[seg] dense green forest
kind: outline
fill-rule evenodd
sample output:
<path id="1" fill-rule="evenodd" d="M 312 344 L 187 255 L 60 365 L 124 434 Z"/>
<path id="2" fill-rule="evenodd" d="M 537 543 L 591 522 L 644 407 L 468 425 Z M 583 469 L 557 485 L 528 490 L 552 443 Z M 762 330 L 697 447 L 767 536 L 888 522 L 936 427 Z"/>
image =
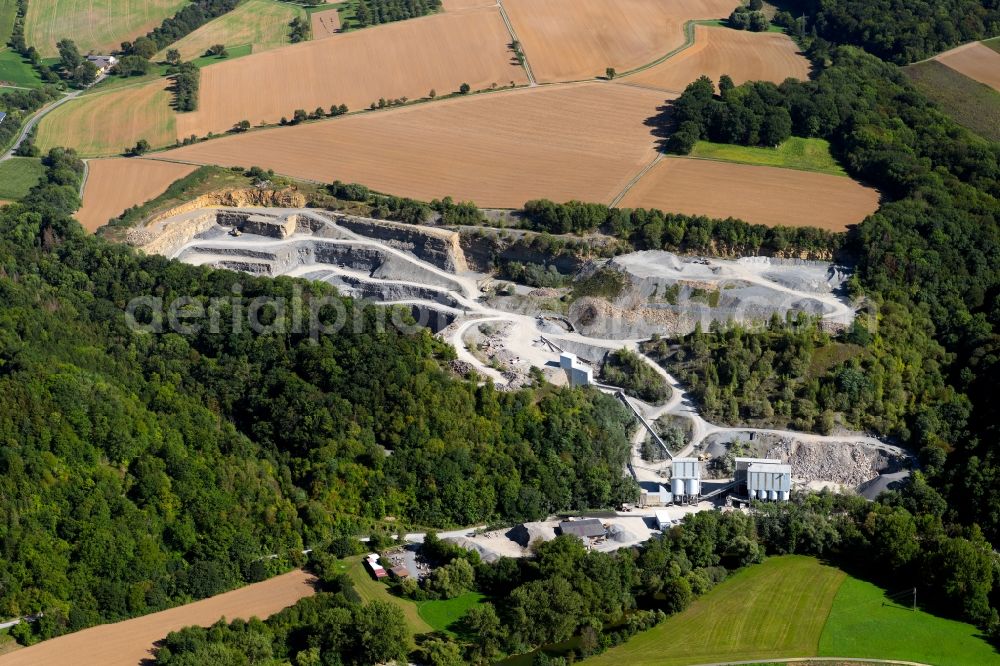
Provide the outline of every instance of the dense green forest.
<path id="1" fill-rule="evenodd" d="M 465 584 L 486 596 L 487 602 L 472 606 L 448 633 L 418 636 L 409 660 L 436 666 L 494 663 L 507 654 L 518 654 L 578 637 L 571 645 L 560 647 L 568 661 L 598 653 L 682 610 L 738 568 L 758 563 L 767 555 L 802 554 L 818 556 L 892 589 L 919 583 L 924 604 L 936 611 L 989 626 L 995 635 L 999 619 L 989 605 L 994 576 L 992 550 L 977 529 L 948 530 L 941 524 L 944 500 L 928 487 L 919 474 L 905 491 L 888 493 L 874 505 L 861 498 L 824 494 L 796 496 L 792 502 L 760 505 L 756 514 L 705 512 L 688 515 L 682 524 L 638 548 L 608 553 L 587 549 L 578 538 L 564 535 L 538 545 L 533 559 L 502 558 L 492 563 L 480 562 L 478 554 L 428 536 L 421 555 L 438 568 L 418 588 L 412 580 L 394 584 L 398 593 L 421 598 L 438 597 L 436 576 L 443 571 L 464 571 Z M 364 605 L 329 553 L 316 553 L 311 563 L 328 590 L 264 621 L 220 623 L 211 628 L 190 628 L 168 635 L 156 659 L 157 666 L 185 666 L 210 662 L 221 664 L 361 664 L 405 656 L 406 639 L 398 609 L 377 603 Z M 381 619 L 388 636 L 365 630 L 373 616 Z M 534 664 L 565 663 L 560 656 L 557 661 L 535 660 Z"/>
<path id="2" fill-rule="evenodd" d="M 158 609 L 264 577 L 293 562 L 301 549 L 374 529 L 389 515 L 397 525 L 455 525 L 539 518 L 554 511 L 613 505 L 636 492 L 621 472 L 627 456 L 626 413 L 613 399 L 593 391 L 500 392 L 451 377 L 440 365 L 455 352 L 423 331 L 409 335 L 384 322 L 376 309 L 341 298 L 322 284 L 286 279 L 260 279 L 147 257 L 89 236 L 66 215 L 76 209 L 82 164 L 71 151 L 55 150 L 46 157 L 47 179 L 18 204 L 0 208 L 0 492 L 5 497 L 0 530 L 0 616 L 46 612 L 40 622 L 18 625 L 19 637 L 26 641 Z M 138 334 L 127 326 L 123 310 L 132 297 L 149 295 L 171 301 L 180 295 L 206 305 L 212 297 L 226 297 L 220 332 Z M 340 309 L 352 324 L 317 339 L 293 328 L 290 309 L 286 329 L 257 334 L 232 311 L 266 295 L 306 308 L 326 298 L 318 314 L 324 321 Z"/>

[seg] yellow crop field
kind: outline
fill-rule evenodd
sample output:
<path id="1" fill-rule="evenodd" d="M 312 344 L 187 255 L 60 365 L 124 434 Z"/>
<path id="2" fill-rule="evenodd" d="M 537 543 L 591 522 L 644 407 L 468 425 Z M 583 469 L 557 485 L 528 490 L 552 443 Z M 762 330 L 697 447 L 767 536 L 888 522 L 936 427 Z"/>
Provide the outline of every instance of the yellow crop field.
<path id="1" fill-rule="evenodd" d="M 151 83 L 82 97 L 64 104 L 43 118 L 39 125 L 36 143 L 43 151 L 56 146 L 74 147 L 84 156 L 103 156 L 119 154 L 126 148 L 131 146 L 144 137 L 153 147 L 170 145 L 176 142 L 176 115 L 171 106 L 171 94 L 167 90 L 168 80 L 158 80 Z"/>
<path id="2" fill-rule="evenodd" d="M 209 22 L 170 46 L 180 51 L 182 59 L 189 60 L 203 55 L 207 49 L 216 44 L 222 44 L 230 48 L 243 45 L 251 45 L 255 53 L 290 43 L 290 22 L 297 17 L 305 18 L 305 12 L 301 8 L 291 4 L 274 0 L 249 0 L 232 11 Z M 165 55 L 165 50 L 156 57 L 161 60 Z"/>
<path id="3" fill-rule="evenodd" d="M 131 40 L 145 34 L 186 4 L 186 0 L 32 0 L 28 4 L 25 31 L 27 42 L 40 51 L 43 57 L 58 55 L 56 44 L 61 39 L 68 38 L 74 40 L 82 53 L 93 51 L 105 53 L 118 49 L 122 41 Z"/>

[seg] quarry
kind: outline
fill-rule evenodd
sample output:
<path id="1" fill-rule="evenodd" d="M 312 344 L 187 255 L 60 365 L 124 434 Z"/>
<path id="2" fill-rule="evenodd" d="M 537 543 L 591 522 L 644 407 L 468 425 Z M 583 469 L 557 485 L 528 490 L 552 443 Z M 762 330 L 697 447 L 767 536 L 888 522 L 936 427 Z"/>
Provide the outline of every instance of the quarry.
<path id="1" fill-rule="evenodd" d="M 422 226 L 358 217 L 318 209 L 211 205 L 169 212 L 130 232 L 126 241 L 144 251 L 189 263 L 266 276 L 291 276 L 329 283 L 342 294 L 387 306 L 399 306 L 413 318 L 407 324 L 427 328 L 457 350 L 450 368 L 457 374 L 493 384 L 500 390 L 513 390 L 537 381 L 539 371 L 553 385 L 591 383 L 621 400 L 637 417 L 631 460 L 626 470 L 643 490 L 631 518 L 645 517 L 645 523 L 615 529 L 615 537 L 601 542 L 606 549 L 648 538 L 655 512 L 731 508 L 743 498 L 729 479 L 740 456 L 788 470 L 790 489 L 828 489 L 873 496 L 906 476 L 914 463 L 908 452 L 862 433 L 836 432 L 827 435 L 755 428 L 725 427 L 705 421 L 676 379 L 640 351 L 639 343 L 655 335 L 672 336 L 730 321 L 764 324 L 773 316 L 804 312 L 819 318 L 825 328 L 835 332 L 850 325 L 856 312 L 843 291 L 850 271 L 830 263 L 759 256 L 732 260 L 681 256 L 661 251 L 633 252 L 569 267 L 567 279 L 558 287 L 534 287 L 496 278 L 480 248 L 474 257 L 466 255 L 470 234 L 439 226 Z M 668 398 L 652 405 L 602 381 L 601 369 L 610 354 L 624 348 L 635 354 L 668 384 Z M 523 534 L 480 534 L 465 546 L 503 554 L 527 554 Z M 680 459 L 696 461 L 698 490 L 673 497 L 671 478 Z M 684 431 L 681 446 L 669 451 L 651 424 L 668 419 Z M 787 492 L 764 496 L 765 500 L 787 498 Z M 647 460 L 651 446 L 662 453 Z M 579 285 L 598 285 L 583 293 Z"/>

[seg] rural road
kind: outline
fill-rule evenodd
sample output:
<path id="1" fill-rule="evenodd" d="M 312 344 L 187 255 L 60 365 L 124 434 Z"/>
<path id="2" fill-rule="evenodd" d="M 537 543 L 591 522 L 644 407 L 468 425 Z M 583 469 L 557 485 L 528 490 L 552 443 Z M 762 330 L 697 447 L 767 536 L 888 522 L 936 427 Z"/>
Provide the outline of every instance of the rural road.
<path id="1" fill-rule="evenodd" d="M 633 351 L 667 382 L 673 392 L 666 403 L 656 406 L 629 399 L 650 423 L 665 414 L 672 414 L 690 421 L 691 438 L 687 444 L 676 456 L 687 456 L 707 437 L 714 434 L 759 433 L 791 438 L 808 443 L 848 443 L 861 444 L 899 456 L 912 457 L 907 451 L 862 433 L 854 433 L 830 436 L 780 429 L 720 426 L 703 419 L 695 402 L 678 380 L 652 359 L 639 351 L 640 340 L 590 337 L 577 332 L 543 333 L 534 316 L 497 309 L 479 301 L 478 275 L 452 273 L 406 252 L 337 225 L 341 238 L 308 239 L 292 237 L 285 239 L 233 239 L 191 240 L 171 255 L 178 259 L 184 252 L 193 250 L 199 254 L 184 259 L 198 263 L 209 263 L 215 259 L 215 250 L 273 251 L 306 242 L 374 248 L 421 270 L 416 275 L 429 273 L 457 287 L 451 289 L 418 281 L 420 277 L 382 280 L 368 276 L 362 279 L 432 291 L 450 296 L 465 316 L 441 332 L 442 337 L 455 348 L 459 359 L 468 363 L 489 381 L 502 385 L 508 384 L 503 373 L 481 361 L 466 346 L 464 335 L 470 329 L 482 323 L 508 325 L 503 344 L 522 360 L 541 368 L 553 360 L 553 354 L 538 342 L 543 335 L 557 345 L 564 340 L 615 350 L 625 347 Z M 791 298 L 811 298 L 823 303 L 827 307 L 824 317 L 835 322 L 849 323 L 854 314 L 851 305 L 834 295 L 802 290 L 767 278 L 768 263 L 730 262 L 718 265 L 720 279 L 737 279 L 767 288 Z M 282 273 L 297 276 L 322 268 L 336 274 L 358 272 L 332 266 L 306 264 Z M 401 302 L 440 310 L 443 306 L 427 297 L 403 297 Z"/>
<path id="2" fill-rule="evenodd" d="M 28 135 L 41 120 L 46 115 L 55 109 L 80 95 L 84 90 L 77 90 L 43 107 L 33 115 L 25 125 L 17 139 L 8 151 L 3 154 L 0 158 L 0 162 L 7 160 L 14 156 L 14 153 L 23 142 Z"/>

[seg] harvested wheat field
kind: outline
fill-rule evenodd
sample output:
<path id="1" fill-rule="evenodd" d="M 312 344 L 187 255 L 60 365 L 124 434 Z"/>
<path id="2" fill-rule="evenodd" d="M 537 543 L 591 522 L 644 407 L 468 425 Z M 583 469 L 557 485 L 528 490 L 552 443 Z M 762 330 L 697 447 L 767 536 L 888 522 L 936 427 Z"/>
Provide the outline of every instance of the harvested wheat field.
<path id="1" fill-rule="evenodd" d="M 271 579 L 183 606 L 118 623 L 98 626 L 46 641 L 1 657 L 0 666 L 136 666 L 150 658 L 154 643 L 173 631 L 192 625 L 208 626 L 224 616 L 228 620 L 239 618 L 247 619 L 253 616 L 265 618 L 314 593 L 314 578 L 300 569 Z"/>
<path id="2" fill-rule="evenodd" d="M 684 24 L 689 20 L 727 17 L 740 0 L 558 0 L 505 0 L 504 6 L 535 75 L 542 82 L 588 79 L 604 75 L 606 67 L 614 67 L 620 73 L 652 62 L 679 47 L 685 42 Z"/>
<path id="3" fill-rule="evenodd" d="M 59 55 L 55 44 L 64 37 L 73 39 L 83 55 L 89 52 L 109 53 L 120 48 L 120 43 L 145 34 L 186 4 L 186 0 L 31 0 L 28 5 L 25 27 L 25 35 L 28 44 L 36 47 L 43 57 Z"/>
<path id="4" fill-rule="evenodd" d="M 175 113 L 171 107 L 172 96 L 167 90 L 168 80 L 157 80 L 150 83 L 81 97 L 64 104 L 45 116 L 39 124 L 36 144 L 44 151 L 57 146 L 74 147 L 84 156 L 103 156 L 120 154 L 124 148 L 132 146 L 143 137 L 154 147 L 172 145 L 176 142 Z"/>
<path id="5" fill-rule="evenodd" d="M 518 207 L 529 199 L 543 197 L 561 201 L 572 199 L 610 202 L 654 155 L 655 140 L 644 121 L 656 114 L 663 101 L 662 92 L 595 83 L 566 86 L 526 88 L 354 116 L 300 126 L 249 133 L 188 146 L 164 153 L 163 158 L 206 164 L 260 166 L 290 176 L 326 182 L 338 180 L 363 183 L 379 191 L 426 200 L 449 195 L 490 207 Z"/>
<path id="6" fill-rule="evenodd" d="M 236 46 L 251 45 L 255 53 L 291 43 L 289 23 L 296 17 L 305 18 L 305 11 L 294 5 L 276 0 L 248 0 L 233 10 L 207 23 L 167 48 L 180 50 L 182 60 L 190 60 L 201 56 L 213 45 L 222 44 L 231 49 Z M 165 58 L 166 48 L 153 59 L 160 60 Z"/>
<path id="7" fill-rule="evenodd" d="M 180 136 L 226 131 L 244 118 L 255 125 L 265 121 L 272 124 L 283 117 L 291 118 L 295 109 L 329 108 L 332 104 L 345 104 L 352 110 L 366 108 L 381 97 L 418 99 L 434 89 L 438 95 L 456 91 L 463 82 L 476 89 L 526 82 L 525 76 L 508 49 L 509 37 L 498 11 L 494 7 L 453 13 L 445 13 L 344 33 L 214 65 L 202 70 L 199 110 L 177 117 Z"/>
<path id="8" fill-rule="evenodd" d="M 313 39 L 321 39 L 332 36 L 338 33 L 341 26 L 339 12 L 336 8 L 326 11 L 314 12 L 310 15 Z"/>
<path id="9" fill-rule="evenodd" d="M 442 0 L 442 8 L 446 11 L 457 11 L 477 7 L 497 6 L 497 0 Z"/>
<path id="10" fill-rule="evenodd" d="M 974 42 L 956 48 L 936 56 L 934 59 L 966 76 L 1000 91 L 1000 53 L 979 42 Z"/>
<path id="11" fill-rule="evenodd" d="M 728 74 L 737 85 L 749 80 L 762 80 L 780 83 L 789 77 L 807 80 L 811 66 L 792 39 L 783 33 L 753 32 L 697 25 L 695 29 L 695 41 L 693 45 L 660 64 L 630 76 L 625 80 L 631 83 L 641 84 L 679 92 L 701 75 L 706 75 L 716 83 L 721 75 Z"/>
<path id="12" fill-rule="evenodd" d="M 735 217 L 755 224 L 791 226 L 811 226 L 840 232 L 849 225 L 858 223 L 878 208 L 879 196 L 876 190 L 863 186 L 847 177 L 762 166 L 755 166 L 686 158 L 664 158 L 633 186 L 620 203 L 623 208 L 658 208 L 666 211 L 720 218 Z"/>
<path id="13" fill-rule="evenodd" d="M 83 207 L 74 215 L 87 231 L 92 232 L 134 205 L 140 205 L 162 194 L 170 184 L 194 171 L 197 167 L 189 165 L 123 158 L 102 159 L 88 162 L 88 175 L 83 197 Z"/>

